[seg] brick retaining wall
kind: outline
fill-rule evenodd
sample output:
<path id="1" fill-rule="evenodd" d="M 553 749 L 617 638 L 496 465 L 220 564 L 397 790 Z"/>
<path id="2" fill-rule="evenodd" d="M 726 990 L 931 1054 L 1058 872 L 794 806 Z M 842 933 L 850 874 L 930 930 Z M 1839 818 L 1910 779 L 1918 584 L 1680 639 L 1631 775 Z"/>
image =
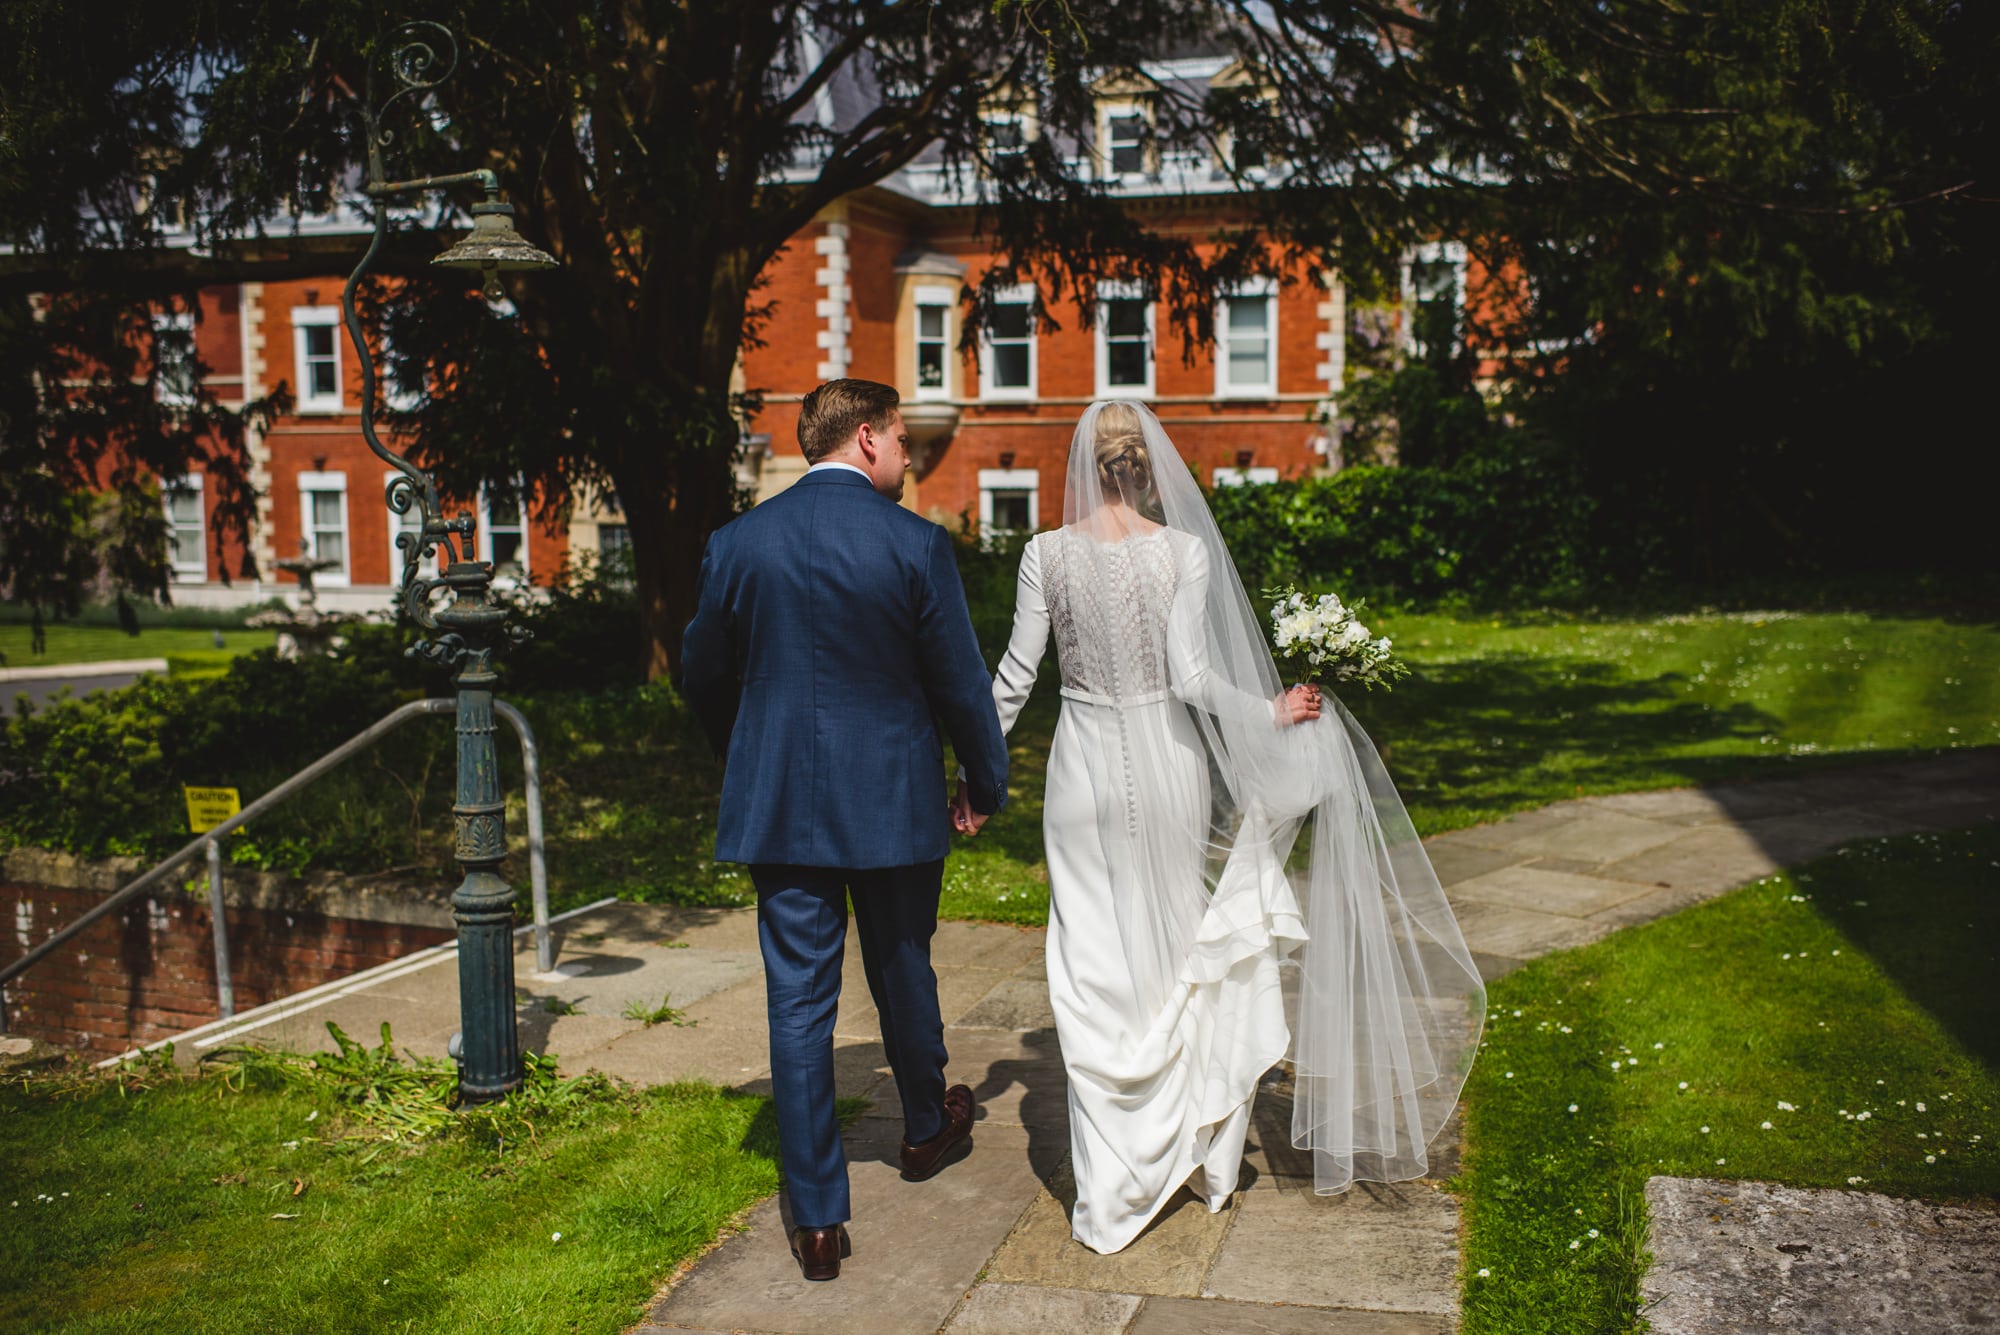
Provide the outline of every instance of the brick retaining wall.
<path id="1" fill-rule="evenodd" d="M 90 1053 L 110 1056 L 185 1031 L 218 1017 L 210 912 L 205 900 L 165 890 L 105 918 L 7 986 L 7 1029 Z M 231 904 L 225 908 L 237 1012 L 452 939 L 450 928 L 424 923 L 390 922 Z M 103 890 L 35 884 L 7 877 L 0 887 L 0 965 L 16 959 L 107 897 Z"/>

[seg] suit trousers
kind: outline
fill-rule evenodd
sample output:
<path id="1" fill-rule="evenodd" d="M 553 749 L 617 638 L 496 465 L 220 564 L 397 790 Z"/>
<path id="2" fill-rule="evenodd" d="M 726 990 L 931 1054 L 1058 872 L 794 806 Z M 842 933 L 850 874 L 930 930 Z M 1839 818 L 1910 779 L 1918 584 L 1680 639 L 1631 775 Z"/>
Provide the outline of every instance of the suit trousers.
<path id="1" fill-rule="evenodd" d="M 783 1172 L 797 1227 L 828 1227 L 851 1219 L 846 1159 L 835 1111 L 833 1036 L 840 986 L 850 896 L 867 983 L 878 1012 L 883 1042 L 902 1105 L 906 1141 L 921 1144 L 943 1131 L 946 1049 L 930 945 L 936 930 L 943 862 L 939 860 L 911 866 L 860 870 L 758 864 L 750 868 L 758 899 L 759 940 L 765 964 L 774 1095 Z"/>

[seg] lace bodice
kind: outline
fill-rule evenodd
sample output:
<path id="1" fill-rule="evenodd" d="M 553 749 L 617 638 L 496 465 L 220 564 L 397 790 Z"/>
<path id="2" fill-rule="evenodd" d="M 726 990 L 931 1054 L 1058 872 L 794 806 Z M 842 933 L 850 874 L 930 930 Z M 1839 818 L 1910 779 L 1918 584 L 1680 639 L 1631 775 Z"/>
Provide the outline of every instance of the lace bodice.
<path id="1" fill-rule="evenodd" d="M 1042 584 L 1063 685 L 1075 691 L 1126 698 L 1168 689 L 1167 626 L 1181 574 L 1182 560 L 1169 529 L 1112 543 L 1100 543 L 1061 530 L 1038 537 Z"/>

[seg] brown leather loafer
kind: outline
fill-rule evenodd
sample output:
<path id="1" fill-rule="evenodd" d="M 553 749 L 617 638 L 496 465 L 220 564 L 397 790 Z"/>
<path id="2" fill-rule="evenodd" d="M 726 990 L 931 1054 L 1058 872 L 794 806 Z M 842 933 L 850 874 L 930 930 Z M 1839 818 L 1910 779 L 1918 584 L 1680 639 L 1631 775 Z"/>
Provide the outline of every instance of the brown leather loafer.
<path id="1" fill-rule="evenodd" d="M 914 1182 L 928 1179 L 940 1170 L 951 1151 L 969 1140 L 975 1108 L 970 1087 L 960 1084 L 946 1090 L 943 1101 L 947 1120 L 945 1129 L 923 1144 L 914 1146 L 905 1141 L 900 1146 L 901 1175 L 905 1180 Z"/>
<path id="2" fill-rule="evenodd" d="M 790 1236 L 790 1250 L 801 1265 L 803 1276 L 807 1281 L 829 1281 L 839 1277 L 841 1260 L 851 1256 L 851 1244 L 844 1224 L 829 1227 L 792 1229 Z"/>

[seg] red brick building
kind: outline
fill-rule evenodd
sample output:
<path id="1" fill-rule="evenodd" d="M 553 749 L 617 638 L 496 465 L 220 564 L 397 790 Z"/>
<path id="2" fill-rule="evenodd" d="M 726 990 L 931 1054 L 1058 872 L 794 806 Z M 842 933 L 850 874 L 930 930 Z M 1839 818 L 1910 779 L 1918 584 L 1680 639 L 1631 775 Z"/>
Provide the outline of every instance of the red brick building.
<path id="1" fill-rule="evenodd" d="M 761 394 L 764 407 L 745 423 L 743 479 L 761 499 L 790 484 L 805 468 L 794 433 L 799 400 L 821 380 L 853 375 L 896 385 L 912 432 L 914 472 L 904 503 L 942 521 L 1018 531 L 1060 523 L 1066 457 L 1075 420 L 1092 399 L 1121 396 L 1151 404 L 1205 486 L 1265 482 L 1339 467 L 1334 399 L 1347 377 L 1349 341 L 1362 326 L 1413 349 L 1414 330 L 1463 329 L 1465 310 L 1490 305 L 1501 288 L 1455 243 L 1426 246 L 1408 256 L 1401 306 L 1351 314 L 1338 271 L 1295 267 L 1231 293 L 1214 310 L 1215 340 L 1187 359 L 1161 304 L 1140 291 L 1101 285 L 1095 320 L 1049 301 L 1056 329 L 1037 326 L 1032 291 L 1012 291 L 971 351 L 960 351 L 969 291 L 995 261 L 974 231 L 967 183 L 924 159 L 823 211 L 771 264 L 759 297 L 771 306 L 760 344 L 740 360 L 740 384 Z M 342 566 L 317 580 L 333 606 L 382 606 L 389 598 L 394 548 L 381 490 L 387 475 L 358 432 L 358 361 L 338 317 L 339 276 L 209 290 L 194 337 L 219 398 L 252 399 L 288 383 L 297 408 L 247 445 L 260 502 L 250 553 L 261 579 L 221 588 L 221 569 L 239 567 L 241 553 L 213 554 L 199 476 L 170 500 L 182 602 L 247 601 L 293 585 L 274 561 L 306 547 Z M 1095 143 L 1071 145 L 1077 165 L 1129 200 L 1155 227 L 1202 243 L 1241 215 L 1240 192 L 1262 169 L 1231 173 L 1211 152 L 1161 151 L 1148 134 L 1147 83 L 1102 84 Z M 544 531 L 506 498 L 481 506 L 478 552 L 531 582 L 546 582 L 572 552 L 614 548 L 626 539 L 621 516 L 580 497 L 566 531 Z M 1245 76 L 1227 57 L 1162 60 L 1151 80 L 1223 85 Z M 996 110 L 987 127 L 994 136 L 1032 137 L 1032 114 Z M 834 105 L 854 92 L 839 90 L 819 114 L 835 119 L 867 109 Z"/>
<path id="2" fill-rule="evenodd" d="M 284 384 L 294 397 L 293 412 L 245 436 L 251 477 L 257 492 L 257 518 L 248 543 L 255 578 L 242 578 L 244 551 L 232 542 L 218 555 L 213 540 L 213 503 L 199 471 L 171 486 L 166 501 L 172 532 L 170 551 L 178 602 L 190 605 L 231 605 L 264 600 L 296 588 L 296 578 L 275 563 L 304 549 L 337 565 L 315 576 L 322 607 L 373 610 L 387 606 L 401 564 L 383 495 L 390 469 L 368 449 L 359 428 L 360 378 L 358 355 L 340 322 L 340 275 L 325 278 L 212 287 L 201 292 L 199 318 L 192 319 L 194 344 L 209 390 L 226 405 L 255 401 Z M 479 498 L 478 552 L 514 578 L 545 582 L 568 557 L 568 532 L 538 527 L 510 495 Z M 187 329 L 190 316 L 158 316 L 155 327 Z M 162 393 L 177 392 L 170 376 L 161 376 Z"/>

